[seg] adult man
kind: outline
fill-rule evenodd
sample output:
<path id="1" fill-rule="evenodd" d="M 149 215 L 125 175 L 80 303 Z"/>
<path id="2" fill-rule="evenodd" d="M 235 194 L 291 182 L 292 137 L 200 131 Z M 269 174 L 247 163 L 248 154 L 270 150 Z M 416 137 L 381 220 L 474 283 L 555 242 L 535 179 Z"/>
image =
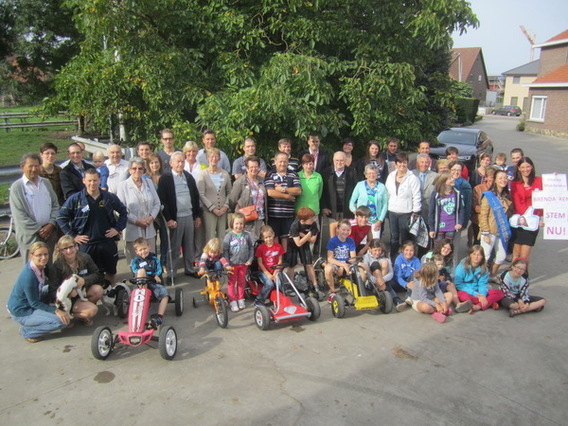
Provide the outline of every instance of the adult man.
<path id="1" fill-rule="evenodd" d="M 167 226 L 170 230 L 170 240 L 173 262 L 171 274 L 176 275 L 179 260 L 180 250 L 183 245 L 184 270 L 185 274 L 197 278 L 193 263 L 194 255 L 194 228 L 201 226 L 201 220 L 202 212 L 199 201 L 199 195 L 195 180 L 184 168 L 185 159 L 182 152 L 174 152 L 170 159 L 171 171 L 163 174 L 160 178 L 158 185 L 158 194 L 164 207 L 163 212 Z"/>
<path id="2" fill-rule="evenodd" d="M 438 174 L 430 170 L 432 161 L 429 155 L 425 153 L 420 153 L 417 157 L 416 164 L 418 168 L 412 171 L 418 178 L 420 182 L 421 200 L 421 215 L 427 224 L 428 222 L 428 218 L 430 205 L 431 195 L 435 191 L 434 182 Z M 427 250 L 420 246 L 418 256 L 421 257 Z"/>
<path id="3" fill-rule="evenodd" d="M 55 164 L 58 150 L 57 146 L 50 142 L 43 143 L 40 148 L 41 164 L 39 172 L 39 176 L 49 180 L 55 193 L 56 193 L 59 205 L 62 205 L 64 201 L 63 193 L 61 187 L 60 172 L 61 174 L 61 167 Z"/>
<path id="4" fill-rule="evenodd" d="M 108 158 L 105 163 L 109 171 L 109 176 L 107 182 L 109 192 L 116 193 L 120 182 L 128 178 L 128 161 L 122 159 L 122 151 L 120 146 L 115 144 L 110 144 L 107 149 Z"/>
<path id="5" fill-rule="evenodd" d="M 345 153 L 342 151 L 336 151 L 333 156 L 333 165 L 327 168 L 322 174 L 323 182 L 323 192 L 320 205 L 322 214 L 337 221 L 345 219 L 353 218 L 353 214 L 349 209 L 349 202 L 357 181 L 354 169 L 345 167 Z"/>
<path id="6" fill-rule="evenodd" d="M 314 159 L 314 170 L 321 174 L 330 166 L 330 162 L 328 154 L 324 151 L 320 149 L 320 139 L 319 135 L 312 134 L 314 135 L 309 135 L 307 142 L 308 146 L 308 149 L 302 151 L 298 154 L 298 158 L 301 160 L 304 154 L 311 154 Z"/>
<path id="7" fill-rule="evenodd" d="M 153 152 L 151 146 L 148 142 L 139 142 L 137 145 L 137 155 L 141 158 L 146 161 L 151 153 Z"/>
<path id="8" fill-rule="evenodd" d="M 11 211 L 15 222 L 16 238 L 25 263 L 29 260 L 28 249 L 31 244 L 37 241 L 42 241 L 48 243 L 50 256 L 53 251 L 57 240 L 56 221 L 59 206 L 57 197 L 49 180 L 39 176 L 41 158 L 36 154 L 25 154 L 22 158 L 20 165 L 24 175 L 11 185 L 9 198 Z"/>
<path id="9" fill-rule="evenodd" d="M 209 164 L 207 159 L 207 155 L 206 151 L 211 148 L 215 148 L 216 144 L 216 136 L 214 131 L 210 129 L 203 130 L 202 141 L 204 148 L 200 149 L 197 155 L 197 161 L 209 167 Z M 226 171 L 230 174 L 231 172 L 231 167 L 230 162 L 227 156 L 224 152 L 220 150 L 220 161 L 218 165 L 220 167 Z"/>
<path id="10" fill-rule="evenodd" d="M 268 218 L 268 224 L 272 227 L 285 251 L 287 247 L 287 241 L 291 225 L 294 220 L 295 214 L 295 200 L 302 192 L 300 180 L 297 174 L 288 170 L 288 154 L 282 152 L 278 152 L 274 159 L 276 171 L 268 174 L 265 182 L 268 198 L 267 202 Z"/>
<path id="11" fill-rule="evenodd" d="M 523 149 L 519 148 L 514 148 L 510 153 L 511 162 L 513 163 L 512 165 L 507 167 L 507 172 L 508 180 L 510 181 L 514 179 L 517 167 L 517 165 L 520 160 L 524 155 Z"/>
<path id="12" fill-rule="evenodd" d="M 170 164 L 170 158 L 173 153 L 180 150 L 175 148 L 174 145 L 175 140 L 173 130 L 169 129 L 162 129 L 160 135 L 161 133 L 161 141 L 163 148 L 156 153 L 161 157 L 163 172 L 171 171 Z"/>
<path id="13" fill-rule="evenodd" d="M 419 144 L 417 153 L 418 154 L 414 153 L 409 156 L 410 160 L 409 161 L 409 169 L 414 171 L 417 167 L 417 159 L 419 154 L 427 154 L 431 160 L 430 170 L 435 171 L 437 170 L 436 165 L 437 161 L 430 157 L 430 144 L 428 141 L 421 141 Z"/>
<path id="14" fill-rule="evenodd" d="M 95 168 L 85 169 L 85 175 L 83 179 L 84 187 L 81 191 L 71 195 L 66 201 L 59 212 L 57 223 L 65 234 L 71 235 L 79 246 L 80 251 L 89 254 L 101 272 L 105 273 L 105 278 L 114 286 L 117 267 L 118 255 L 116 242 L 119 238 L 127 223 L 127 209 L 114 193 L 100 190 L 100 177 Z"/>
<path id="15" fill-rule="evenodd" d="M 232 171 L 235 180 L 239 178 L 246 173 L 246 159 L 253 156 L 256 156 L 256 141 L 252 138 L 247 138 L 244 140 L 243 147 L 244 155 L 238 158 L 233 162 Z M 266 176 L 267 168 L 266 164 L 264 160 L 259 158 L 260 162 L 260 170 L 258 174 L 263 180 Z"/>
<path id="16" fill-rule="evenodd" d="M 398 153 L 398 149 L 399 141 L 397 138 L 391 137 L 387 139 L 387 150 L 380 152 L 387 164 L 388 168 L 388 172 L 390 173 L 396 169 L 395 162 L 396 164 L 396 157 Z"/>
<path id="17" fill-rule="evenodd" d="M 71 195 L 80 191 L 84 188 L 83 179 L 86 170 L 95 168 L 90 164 L 83 160 L 84 151 L 78 143 L 71 143 L 68 148 L 69 163 L 64 167 L 62 169 L 60 173 L 61 186 L 64 197 L 68 199 Z"/>
<path id="18" fill-rule="evenodd" d="M 278 142 L 278 152 L 282 152 L 286 154 L 288 158 L 288 165 L 287 167 L 289 172 L 297 173 L 299 169 L 299 159 L 291 156 L 292 148 L 292 141 L 288 138 L 281 138 Z M 276 155 L 271 161 L 271 171 L 276 171 L 275 161 Z"/>

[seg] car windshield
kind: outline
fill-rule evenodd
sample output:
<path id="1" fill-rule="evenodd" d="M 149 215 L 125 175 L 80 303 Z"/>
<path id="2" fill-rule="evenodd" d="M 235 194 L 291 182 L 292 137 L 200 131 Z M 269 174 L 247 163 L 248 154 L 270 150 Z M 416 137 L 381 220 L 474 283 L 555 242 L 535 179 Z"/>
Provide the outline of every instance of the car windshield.
<path id="1" fill-rule="evenodd" d="M 455 131 L 444 131 L 439 134 L 437 139 L 439 143 L 452 144 L 470 145 L 475 146 L 477 137 L 476 133 L 465 132 Z"/>

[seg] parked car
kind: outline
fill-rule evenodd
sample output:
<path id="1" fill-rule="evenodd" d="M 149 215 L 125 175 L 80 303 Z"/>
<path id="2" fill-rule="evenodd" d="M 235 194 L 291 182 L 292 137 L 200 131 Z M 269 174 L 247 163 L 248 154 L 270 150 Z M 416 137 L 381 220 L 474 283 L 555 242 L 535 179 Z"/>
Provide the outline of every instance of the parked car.
<path id="1" fill-rule="evenodd" d="M 493 115 L 519 116 L 523 113 L 522 112 L 521 108 L 517 106 L 502 106 L 502 107 L 494 109 L 492 112 Z"/>
<path id="2" fill-rule="evenodd" d="M 442 131 L 437 137 L 438 144 L 431 148 L 430 155 L 436 159 L 442 159 L 446 158 L 445 149 L 451 146 L 457 147 L 459 153 L 458 158 L 471 170 L 476 169 L 479 155 L 485 152 L 493 155 L 493 145 L 487 134 L 482 130 L 470 128 L 451 128 Z"/>

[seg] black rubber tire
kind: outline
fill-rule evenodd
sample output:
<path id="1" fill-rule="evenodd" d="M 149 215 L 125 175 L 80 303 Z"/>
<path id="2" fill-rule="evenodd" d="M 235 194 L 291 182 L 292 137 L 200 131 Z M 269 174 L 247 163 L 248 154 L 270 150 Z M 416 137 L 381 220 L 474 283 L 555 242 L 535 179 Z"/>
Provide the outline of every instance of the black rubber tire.
<path id="1" fill-rule="evenodd" d="M 216 308 L 215 317 L 218 325 L 222 328 L 226 328 L 228 324 L 229 317 L 227 304 L 224 298 L 220 295 L 217 295 L 215 302 L 215 310 Z"/>
<path id="2" fill-rule="evenodd" d="M 339 294 L 335 294 L 332 299 L 331 306 L 332 313 L 334 317 L 339 318 L 343 318 L 345 314 L 345 302 L 344 298 L 340 295 Z"/>
<path id="3" fill-rule="evenodd" d="M 117 291 L 116 299 L 117 313 L 118 317 L 122 319 L 128 317 L 129 305 L 130 301 L 128 293 L 124 288 L 119 288 Z"/>
<path id="4" fill-rule="evenodd" d="M 111 331 L 109 327 L 105 326 L 99 326 L 95 331 L 92 337 L 91 344 L 91 350 L 94 357 L 99 360 L 105 360 L 109 356 L 112 351 L 113 347 L 113 336 Z"/>
<path id="5" fill-rule="evenodd" d="M 308 318 L 310 321 L 315 321 L 320 317 L 321 313 L 321 308 L 316 298 L 312 297 L 308 297 L 305 301 L 306 301 L 307 309 L 311 314 Z"/>
<path id="6" fill-rule="evenodd" d="M 172 326 L 162 326 L 160 330 L 158 346 L 161 357 L 166 360 L 173 360 L 177 351 L 177 334 L 175 330 Z"/>
<path id="7" fill-rule="evenodd" d="M 175 315 L 179 317 L 183 314 L 185 305 L 183 289 L 181 288 L 176 288 L 175 293 L 175 299 L 174 303 L 175 309 Z"/>
<path id="8" fill-rule="evenodd" d="M 269 328 L 270 322 L 270 315 L 267 308 L 264 306 L 257 306 L 254 312 L 254 316 L 255 322 L 258 328 L 262 330 L 266 330 Z"/>
<path id="9" fill-rule="evenodd" d="M 8 233 L 11 229 L 2 227 L 0 230 L 0 242 L 4 243 L 0 247 L 0 259 L 9 259 L 14 257 L 18 255 L 20 251 L 16 238 L 14 229 L 13 228 L 8 236 Z"/>
<path id="10" fill-rule="evenodd" d="M 511 112 L 509 112 L 508 111 L 507 116 L 511 116 Z"/>
<path id="11" fill-rule="evenodd" d="M 195 308 L 199 307 L 198 306 L 197 302 L 194 296 L 192 299 L 192 306 Z"/>
<path id="12" fill-rule="evenodd" d="M 494 109 L 491 113 L 492 115 L 496 115 L 496 111 Z"/>
<path id="13" fill-rule="evenodd" d="M 386 291 L 378 291 L 379 308 L 381 312 L 387 314 L 391 312 L 394 304 L 393 301 L 391 294 Z"/>

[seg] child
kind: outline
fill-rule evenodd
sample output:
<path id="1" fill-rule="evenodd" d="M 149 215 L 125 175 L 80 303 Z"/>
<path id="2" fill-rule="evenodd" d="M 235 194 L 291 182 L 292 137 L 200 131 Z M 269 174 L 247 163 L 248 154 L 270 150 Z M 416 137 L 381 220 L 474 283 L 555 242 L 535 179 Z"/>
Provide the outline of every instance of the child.
<path id="1" fill-rule="evenodd" d="M 351 227 L 351 232 L 349 236 L 355 241 L 357 256 L 363 256 L 368 251 L 370 243 L 373 238 L 372 224 L 368 221 L 371 215 L 371 211 L 369 207 L 363 205 L 357 208 L 355 212 L 355 219 L 350 219 Z M 337 235 L 337 227 L 339 222 L 332 222 L 330 225 L 330 235 L 333 236 Z"/>
<path id="2" fill-rule="evenodd" d="M 396 258 L 394 267 L 395 281 L 393 286 L 395 291 L 406 291 L 406 297 L 404 301 L 397 297 L 396 310 L 399 312 L 403 311 L 407 306 L 412 304 L 411 291 L 414 285 L 414 273 L 420 269 L 421 264 L 419 259 L 415 255 L 415 246 L 413 242 L 409 240 L 402 245 L 400 253 Z"/>
<path id="3" fill-rule="evenodd" d="M 338 234 L 330 239 L 327 245 L 327 263 L 324 269 L 324 273 L 327 283 L 330 288 L 330 292 L 328 300 L 331 303 L 336 293 L 334 276 L 342 276 L 349 273 L 349 264 L 346 262 L 351 258 L 356 256 L 355 245 L 353 239 L 349 237 L 351 230 L 351 225 L 349 220 L 343 220 L 339 223 L 338 230 Z"/>
<path id="4" fill-rule="evenodd" d="M 440 254 L 444 261 L 444 265 L 448 273 L 449 278 L 454 268 L 452 254 L 454 250 L 453 242 L 449 239 L 442 239 L 439 243 L 434 249 L 434 250 L 425 254 L 421 259 L 422 264 L 432 259 L 435 254 Z"/>
<path id="5" fill-rule="evenodd" d="M 209 271 L 212 271 L 219 274 L 223 271 L 222 256 L 221 244 L 218 238 L 213 238 L 209 240 L 203 249 L 203 252 L 200 258 L 199 265 L 199 269 L 198 274 L 202 275 Z"/>
<path id="6" fill-rule="evenodd" d="M 495 163 L 493 166 L 501 170 L 506 171 L 507 169 L 506 160 L 507 162 L 507 155 L 504 153 L 497 153 L 495 159 Z"/>
<path id="7" fill-rule="evenodd" d="M 138 278 L 147 277 L 153 278 L 155 283 L 149 283 L 148 288 L 159 302 L 158 310 L 158 314 L 152 314 L 150 320 L 154 329 L 162 324 L 164 315 L 170 298 L 168 292 L 161 283 L 162 268 L 159 259 L 154 253 L 150 252 L 150 244 L 144 238 L 140 237 L 135 240 L 133 244 L 134 249 L 137 256 L 131 261 L 131 269 L 134 275 Z"/>
<path id="8" fill-rule="evenodd" d="M 239 213 L 235 213 L 230 220 L 231 231 L 226 234 L 223 241 L 223 257 L 222 262 L 227 270 L 232 273 L 229 275 L 227 292 L 229 298 L 231 311 L 235 312 L 245 308 L 244 294 L 245 292 L 245 280 L 247 268 L 252 262 L 254 255 L 253 241 L 249 233 L 244 231 L 245 219 L 243 214 Z"/>
<path id="9" fill-rule="evenodd" d="M 423 265 L 418 272 L 412 291 L 412 308 L 418 312 L 432 314 L 432 318 L 441 323 L 445 322 L 447 315 L 451 315 L 451 309 L 449 306 L 452 300 L 452 294 L 448 292 L 444 293 L 440 288 L 438 282 L 438 269 L 433 262 L 428 262 Z"/>
<path id="10" fill-rule="evenodd" d="M 271 226 L 265 225 L 260 228 L 260 236 L 264 241 L 256 250 L 255 256 L 257 259 L 259 269 L 257 276 L 263 285 L 262 289 L 254 301 L 254 306 L 263 306 L 271 291 L 274 287 L 277 278 L 273 266 L 282 263 L 282 258 L 285 253 L 284 249 L 279 243 L 275 242 L 275 234 Z"/>
<path id="11" fill-rule="evenodd" d="M 451 280 L 451 277 L 448 268 L 445 263 L 444 258 L 441 254 L 435 254 L 428 260 L 436 265 L 438 272 L 438 284 L 440 288 L 443 293 L 449 292 L 452 296 L 452 301 L 455 305 L 455 310 L 460 313 L 467 312 L 471 309 L 472 305 L 471 301 L 460 302 L 458 297 L 457 290 L 455 286 Z"/>
<path id="12" fill-rule="evenodd" d="M 363 266 L 369 275 L 371 282 L 381 291 L 387 291 L 392 295 L 393 302 L 397 303 L 400 300 L 390 285 L 390 282 L 394 275 L 391 260 L 386 254 L 386 250 L 384 244 L 378 239 L 372 239 L 369 245 L 369 251 L 363 256 Z"/>
<path id="13" fill-rule="evenodd" d="M 523 259 L 516 259 L 512 264 L 510 270 L 504 272 L 501 276 L 500 286 L 505 296 L 501 301 L 501 305 L 509 310 L 509 316 L 512 317 L 532 311 L 537 312 L 543 309 L 546 302 L 544 298 L 537 296 L 533 296 L 529 295 L 528 290 L 529 284 L 528 279 L 527 262 Z"/>
<path id="14" fill-rule="evenodd" d="M 109 175 L 109 171 L 108 167 L 104 164 L 105 160 L 105 156 L 103 152 L 97 151 L 92 155 L 93 164 L 100 176 L 101 181 L 100 185 L 100 189 L 104 190 L 108 190 L 108 186 L 107 183 Z"/>
<path id="15" fill-rule="evenodd" d="M 298 262 L 297 259 L 299 254 L 301 264 L 306 266 L 308 277 L 315 287 L 317 281 L 313 266 L 313 262 L 310 247 L 310 243 L 315 243 L 319 233 L 319 229 L 317 223 L 317 217 L 315 213 L 311 208 L 304 206 L 299 209 L 295 219 L 290 228 L 288 245 L 288 249 L 286 257 L 286 261 L 289 267 L 288 272 L 289 277 L 294 277 L 294 268 Z"/>
<path id="16" fill-rule="evenodd" d="M 429 215 L 429 234 L 432 239 L 436 239 L 438 245 L 442 240 L 447 239 L 453 240 L 455 233 L 461 229 L 463 220 L 464 210 L 460 192 L 453 187 L 455 182 L 450 172 L 444 171 L 439 174 L 435 181 L 435 190 L 431 195 Z"/>

